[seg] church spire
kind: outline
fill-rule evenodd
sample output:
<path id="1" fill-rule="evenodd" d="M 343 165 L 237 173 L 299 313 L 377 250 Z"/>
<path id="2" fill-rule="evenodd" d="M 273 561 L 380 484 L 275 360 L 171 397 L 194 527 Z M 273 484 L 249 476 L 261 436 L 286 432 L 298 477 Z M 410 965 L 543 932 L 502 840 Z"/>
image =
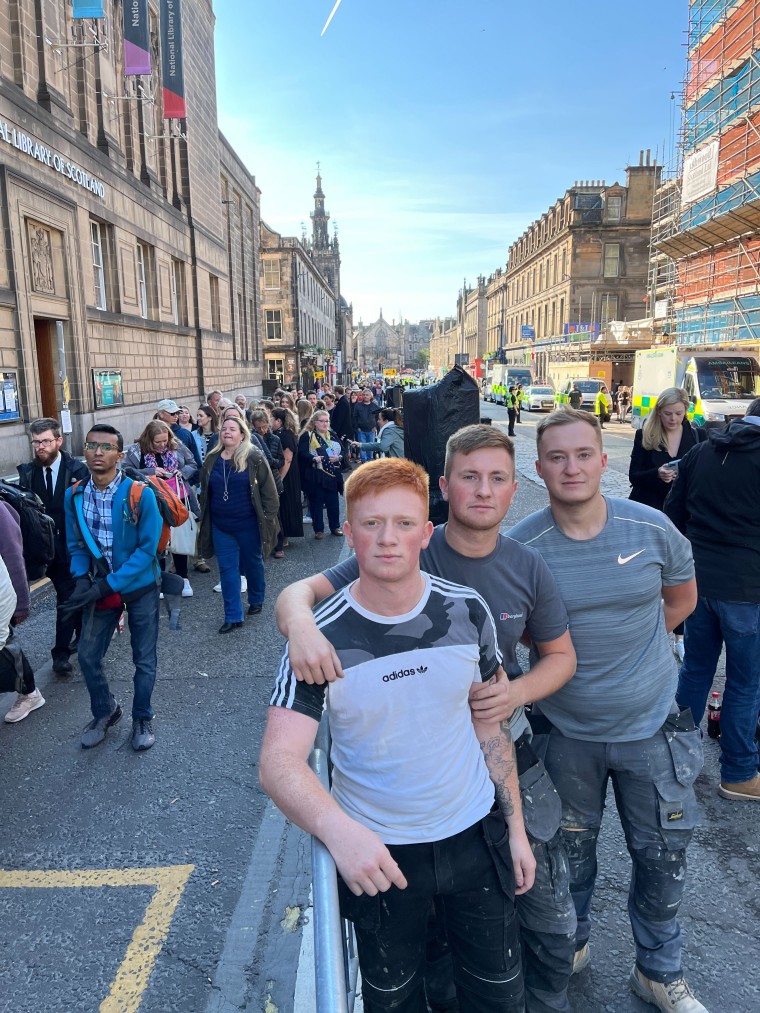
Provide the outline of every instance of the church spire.
<path id="1" fill-rule="evenodd" d="M 330 245 L 328 227 L 330 215 L 325 210 L 325 197 L 322 187 L 322 181 L 319 162 L 317 162 L 317 186 L 314 194 L 315 210 L 311 213 L 312 225 L 312 245 L 314 251 L 328 251 Z"/>

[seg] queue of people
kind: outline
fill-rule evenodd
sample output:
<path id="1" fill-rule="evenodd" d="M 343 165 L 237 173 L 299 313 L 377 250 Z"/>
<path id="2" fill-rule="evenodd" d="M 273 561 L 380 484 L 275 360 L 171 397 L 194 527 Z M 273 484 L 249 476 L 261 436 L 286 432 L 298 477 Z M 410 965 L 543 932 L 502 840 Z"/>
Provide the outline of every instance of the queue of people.
<path id="1" fill-rule="evenodd" d="M 40 419 L 31 426 L 35 461 L 19 468 L 54 519 L 62 547 L 50 564 L 59 606 L 53 659 L 62 677 L 75 641 L 93 712 L 80 744 L 93 749 L 122 717 L 102 664 L 126 605 L 134 667 L 131 747 L 151 749 L 162 575 L 159 548 L 166 521 L 161 486 L 141 483 L 140 476 L 200 489 L 198 559 L 218 558 L 225 615 L 219 634 L 230 634 L 245 623 L 240 578 L 245 577 L 249 617 L 261 614 L 267 589 L 264 561 L 304 532 L 300 498 L 306 493 L 315 536 L 345 537 L 355 556 L 284 590 L 276 606 L 280 629 L 289 640 L 273 689 L 259 765 L 261 784 L 288 817 L 324 842 L 337 864 L 342 912 L 355 923 L 366 1011 L 440 1009 L 458 999 L 464 1009 L 569 1013 L 568 982 L 590 965 L 598 837 L 611 781 L 631 863 L 628 909 L 636 954 L 629 987 L 662 1012 L 707 1013 L 684 977 L 679 911 L 687 880 L 687 852 L 699 817 L 694 785 L 703 761 L 699 727 L 722 645 L 727 650 L 719 794 L 733 802 L 760 800 L 756 730 L 760 697 L 760 546 L 756 518 L 760 479 L 760 397 L 751 403 L 744 418 L 702 439 L 687 420 L 688 400 L 678 387 L 663 392 L 633 443 L 630 500 L 606 498 L 599 487 L 606 465 L 599 415 L 566 407 L 545 416 L 536 428 L 536 469 L 548 491 L 549 505 L 500 534 L 516 490 L 514 443 L 495 426 L 469 425 L 449 438 L 440 489 L 449 506 L 449 522 L 434 529 L 428 520 L 428 476 L 403 456 L 396 409 L 379 409 L 377 440 L 354 440 L 336 412 L 346 392 L 335 389 L 336 398 L 275 396 L 254 407 L 211 393 L 195 418 L 168 398 L 132 446 L 111 425 L 95 424 L 85 437 L 83 465 L 63 456 L 56 420 Z M 0 501 L 0 690 L 13 683 L 18 697 L 5 721 L 17 723 L 45 704 L 13 630 L 29 609 L 18 518 Z M 328 795 L 307 767 L 322 709 L 332 718 L 334 790 Z M 685 622 L 680 673 L 667 638 Z M 352 447 L 388 457 L 347 468 Z M 531 667 L 524 673 L 515 651 L 530 642 Z M 590 588 L 583 562 L 592 552 L 598 578 Z M 629 594 L 614 596 L 623 566 Z M 599 629 L 616 630 L 615 640 L 600 641 Z M 346 522 L 340 526 L 340 494 L 346 498 Z"/>

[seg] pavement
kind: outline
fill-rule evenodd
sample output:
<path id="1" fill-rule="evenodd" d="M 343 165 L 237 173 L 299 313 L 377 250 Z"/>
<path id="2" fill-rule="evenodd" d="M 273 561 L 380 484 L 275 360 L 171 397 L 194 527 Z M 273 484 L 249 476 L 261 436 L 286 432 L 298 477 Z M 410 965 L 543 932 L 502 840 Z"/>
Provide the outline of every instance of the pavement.
<path id="1" fill-rule="evenodd" d="M 78 668 L 69 680 L 54 678 L 49 663 L 54 600 L 50 594 L 37 601 L 18 635 L 30 658 L 47 704 L 18 725 L 0 725 L 0 905 L 5 931 L 0 1009 L 5 1013 L 39 1013 L 43 1010 L 160 1013 L 312 1013 L 315 1007 L 306 984 L 313 974 L 303 929 L 311 923 L 309 840 L 281 817 L 258 787 L 256 764 L 269 694 L 284 644 L 273 622 L 273 600 L 284 585 L 338 561 L 343 539 L 314 540 L 308 527 L 306 539 L 293 540 L 284 560 L 267 563 L 267 603 L 263 615 L 247 620 L 243 630 L 223 637 L 216 632 L 223 618 L 220 596 L 211 592 L 217 573 L 191 576 L 196 595 L 183 603 L 182 632 L 172 633 L 162 618 L 158 678 L 154 697 L 156 746 L 142 755 L 129 747 L 131 674 L 128 633 L 115 637 L 106 661 L 108 677 L 126 715 L 97 750 L 82 751 L 78 738 L 89 717 L 88 697 Z M 706 765 L 696 785 L 704 816 L 691 848 L 686 897 L 682 909 L 685 973 L 710 1013 L 759 1013 L 760 989 L 756 979 L 760 938 L 760 845 L 757 807 L 718 798 L 718 745 L 706 739 Z M 626 910 L 629 861 L 611 797 L 600 846 L 591 966 L 570 983 L 573 1007 L 586 1013 L 642 1013 L 651 1008 L 632 995 L 626 985 L 634 956 Z M 531 424 L 517 426 L 518 492 L 508 521 L 510 525 L 546 503 L 546 493 L 535 477 Z M 604 481 L 610 495 L 628 495 L 623 445 Z M 483 413 L 500 422 L 499 409 L 485 405 Z M 1 714 L 13 701 L 0 696 Z"/>

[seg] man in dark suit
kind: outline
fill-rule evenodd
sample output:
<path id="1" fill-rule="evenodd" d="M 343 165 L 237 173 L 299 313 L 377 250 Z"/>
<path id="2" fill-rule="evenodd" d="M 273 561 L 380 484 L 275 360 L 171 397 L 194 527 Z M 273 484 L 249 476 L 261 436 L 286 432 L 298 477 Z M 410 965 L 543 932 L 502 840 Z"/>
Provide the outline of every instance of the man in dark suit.
<path id="1" fill-rule="evenodd" d="M 66 490 L 78 480 L 88 479 L 89 473 L 86 465 L 61 449 L 63 441 L 58 421 L 51 418 L 42 418 L 31 422 L 30 431 L 34 460 L 18 466 L 20 488 L 33 492 L 42 500 L 47 514 L 54 519 L 56 530 L 55 555 L 45 571 L 55 588 L 58 606 L 67 601 L 74 589 L 74 583 L 69 566 L 70 561 L 66 543 L 64 500 Z M 72 637 L 80 635 L 81 613 L 61 619 L 61 612 L 57 608 L 55 642 L 51 652 L 54 672 L 62 677 L 72 673 L 70 660 Z"/>

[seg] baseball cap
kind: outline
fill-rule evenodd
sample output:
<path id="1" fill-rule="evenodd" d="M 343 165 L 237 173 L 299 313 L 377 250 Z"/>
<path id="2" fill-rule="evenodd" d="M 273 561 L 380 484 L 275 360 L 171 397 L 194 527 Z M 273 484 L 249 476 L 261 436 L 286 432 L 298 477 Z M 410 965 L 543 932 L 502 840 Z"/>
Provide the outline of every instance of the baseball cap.
<path id="1" fill-rule="evenodd" d="M 161 399 L 157 405 L 157 410 L 166 412 L 170 414 L 179 414 L 180 408 L 178 404 L 172 399 Z"/>

